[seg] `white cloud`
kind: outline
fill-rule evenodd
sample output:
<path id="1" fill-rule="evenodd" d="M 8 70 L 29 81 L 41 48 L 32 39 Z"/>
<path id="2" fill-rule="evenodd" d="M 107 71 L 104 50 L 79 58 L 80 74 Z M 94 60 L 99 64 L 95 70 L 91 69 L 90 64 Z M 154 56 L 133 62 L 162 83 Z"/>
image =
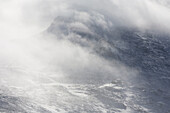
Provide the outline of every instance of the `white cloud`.
<path id="1" fill-rule="evenodd" d="M 77 29 L 84 32 L 93 34 L 94 31 L 90 31 L 89 27 L 90 23 L 95 22 L 100 26 L 103 26 L 104 28 L 108 28 L 108 23 L 103 15 L 94 11 L 90 12 L 86 11 L 80 11 L 75 8 L 71 9 L 75 4 L 73 3 L 80 3 L 80 5 L 83 5 L 83 2 L 81 3 L 77 1 L 70 2 L 66 2 L 66 0 L 63 4 L 61 0 L 53 1 L 45 1 L 41 0 L 31 1 L 29 0 L 25 1 L 19 0 L 17 1 L 12 0 L 1 3 L 0 21 L 1 25 L 0 30 L 1 30 L 0 37 L 1 48 L 0 52 L 1 56 L 0 58 L 3 62 L 0 66 L 9 65 L 13 65 L 26 67 L 30 70 L 49 71 L 57 71 L 68 75 L 77 77 L 81 76 L 84 78 L 93 77 L 96 79 L 94 76 L 98 76 L 102 81 L 102 77 L 115 77 L 116 75 L 129 75 L 129 73 L 125 74 L 125 73 L 122 74 L 121 67 L 123 71 L 126 67 L 121 64 L 115 66 L 111 66 L 108 62 L 96 55 L 91 54 L 89 50 L 86 50 L 65 40 L 63 41 L 55 40 L 49 35 L 43 36 L 46 38 L 37 38 L 36 34 L 40 33 L 48 27 L 55 17 L 62 16 L 73 17 L 74 21 L 68 25 L 70 29 Z M 87 7 L 91 7 L 97 1 L 93 1 L 92 4 L 88 0 L 84 5 L 90 5 Z M 66 23 L 60 25 L 67 26 Z M 34 76 L 33 74 L 29 76 Z M 93 46 L 93 43 L 90 45 Z"/>

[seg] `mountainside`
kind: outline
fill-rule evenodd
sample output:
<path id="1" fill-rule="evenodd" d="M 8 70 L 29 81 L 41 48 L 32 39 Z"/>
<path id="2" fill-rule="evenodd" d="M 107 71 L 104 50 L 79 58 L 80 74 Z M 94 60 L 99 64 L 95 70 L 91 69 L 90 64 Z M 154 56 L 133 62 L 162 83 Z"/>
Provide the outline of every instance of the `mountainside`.
<path id="1" fill-rule="evenodd" d="M 132 93 L 143 92 L 141 97 L 143 102 L 139 100 L 134 101 L 143 106 L 147 106 L 153 112 L 168 112 L 168 106 L 170 102 L 166 100 L 170 98 L 170 87 L 169 89 L 170 82 L 170 50 L 169 52 L 170 44 L 169 35 L 161 34 L 151 31 L 142 31 L 139 29 L 125 27 L 116 25 L 115 23 L 107 18 L 103 15 L 96 12 L 89 13 L 83 12 L 76 12 L 69 17 L 57 17 L 48 29 L 48 33 L 51 33 L 57 36 L 56 38 L 68 40 L 75 44 L 77 44 L 91 51 L 92 54 L 97 54 L 110 62 L 114 62 L 115 60 L 122 63 L 127 66 L 139 70 L 139 76 L 135 79 L 135 83 L 132 82 L 133 88 L 129 88 L 135 92 Z M 150 103 L 145 103 L 146 100 Z M 160 106 L 160 102 L 161 104 L 161 109 Z"/>
<path id="2" fill-rule="evenodd" d="M 166 0 L 79 0 L 1 0 L 0 3 L 0 92 L 0 113 L 170 113 L 170 32 L 170 2 Z"/>

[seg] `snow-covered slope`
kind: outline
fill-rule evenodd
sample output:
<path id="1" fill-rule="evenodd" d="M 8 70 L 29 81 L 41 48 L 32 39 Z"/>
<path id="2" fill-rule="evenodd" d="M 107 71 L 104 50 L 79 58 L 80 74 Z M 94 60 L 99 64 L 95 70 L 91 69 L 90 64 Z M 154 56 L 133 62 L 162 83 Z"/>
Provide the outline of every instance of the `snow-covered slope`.
<path id="1" fill-rule="evenodd" d="M 85 12 L 75 12 L 69 17 L 57 17 L 48 29 L 48 32 L 53 34 L 57 36 L 56 38 L 69 40 L 75 44 L 77 44 L 89 50 L 92 54 L 96 54 L 112 63 L 116 61 L 120 62 L 126 66 L 134 69 L 138 70 L 139 73 L 135 80 L 130 81 L 131 87 L 130 89 L 134 91 L 134 95 L 138 95 L 138 92 L 142 93 L 139 100 L 134 97 L 133 99 L 137 105 L 139 104 L 147 108 L 152 112 L 164 112 L 168 111 L 168 106 L 170 103 L 169 99 L 170 93 L 169 84 L 170 86 L 170 55 L 169 46 L 170 44 L 169 35 L 155 33 L 154 31 L 142 31 L 139 29 L 130 28 L 118 26 L 112 21 L 104 15 L 100 13 L 96 12 L 89 13 Z M 122 78 L 126 76 L 120 75 Z M 161 108 L 159 107 L 161 102 Z"/>
<path id="2" fill-rule="evenodd" d="M 87 1 L 73 0 L 68 1 L 64 0 L 45 0 L 47 1 L 37 0 L 34 4 L 33 0 L 17 1 L 8 0 L 0 3 L 1 8 L 0 15 L 1 30 L 0 39 L 0 112 L 4 113 L 96 113 L 170 113 L 170 95 L 170 44 L 169 25 L 170 21 L 168 0 L 164 0 L 159 3 L 158 0 L 129 0 L 128 2 L 125 0 L 85 0 Z M 43 26 L 47 26 L 47 22 L 51 24 L 47 27 L 41 28 Z M 45 29 L 43 33 L 39 33 L 42 29 Z M 39 35 L 29 36 L 36 33 Z"/>

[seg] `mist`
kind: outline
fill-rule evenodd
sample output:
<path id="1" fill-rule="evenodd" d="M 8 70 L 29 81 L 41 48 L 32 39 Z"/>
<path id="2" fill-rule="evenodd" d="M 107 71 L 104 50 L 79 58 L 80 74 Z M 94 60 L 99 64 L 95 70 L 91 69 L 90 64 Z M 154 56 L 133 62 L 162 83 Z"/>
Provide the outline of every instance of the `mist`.
<path id="1" fill-rule="evenodd" d="M 56 35 L 57 38 L 52 38 L 55 37 L 49 34 L 42 34 L 50 25 L 54 19 L 58 16 L 68 16 L 73 14 L 76 10 L 75 6 L 79 7 L 83 6 L 88 7 L 90 2 L 81 3 L 76 1 L 69 2 L 63 1 L 44 1 L 40 0 L 34 1 L 18 1 L 10 0 L 8 1 L 3 1 L 1 4 L 1 30 L 1 39 L 0 37 L 1 43 L 1 67 L 23 67 L 31 71 L 39 70 L 40 72 L 45 70 L 45 68 L 47 72 L 53 71 L 55 74 L 58 70 L 61 73 L 70 75 L 71 76 L 87 76 L 85 73 L 87 69 L 92 75 L 96 73 L 104 73 L 105 77 L 113 75 L 112 73 L 115 73 L 114 76 L 120 75 L 121 71 L 117 71 L 119 67 L 125 68 L 122 64 L 115 61 L 116 66 L 109 66 L 110 64 L 108 62 L 94 54 L 92 54 L 86 49 L 84 49 L 78 45 L 73 44 L 67 40 L 60 40 L 56 39 L 61 37 Z M 91 5 L 96 4 L 94 3 L 100 4 L 94 0 Z M 107 2 L 101 1 L 109 5 L 110 1 Z M 101 7 L 93 9 L 96 10 L 101 9 L 99 8 Z M 33 77 L 36 75 L 28 75 Z M 109 68 L 113 68 L 109 70 Z M 72 9 L 70 8 L 75 7 Z"/>
<path id="2" fill-rule="evenodd" d="M 128 54 L 128 42 L 121 39 L 121 34 L 126 28 L 130 31 L 134 30 L 135 32 L 143 34 L 148 33 L 169 35 L 170 26 L 170 2 L 167 0 L 87 0 L 69 0 L 71 1 L 63 0 L 2 0 L 0 3 L 0 84 L 0 93 L 19 99 L 16 103 L 12 102 L 14 105 L 17 103 L 17 106 L 8 106 L 7 111 L 3 110 L 6 108 L 0 106 L 0 111 L 8 112 L 8 109 L 16 109 L 16 112 L 21 112 L 25 111 L 30 112 L 66 112 L 70 111 L 74 112 L 74 106 L 79 106 L 82 111 L 89 112 L 128 112 L 137 111 L 137 105 L 141 112 L 147 112 L 154 111 L 152 107 L 140 106 L 139 100 L 141 95 L 144 97 L 143 90 L 135 93 L 135 90 L 142 89 L 145 85 L 150 83 L 141 74 L 145 73 L 140 66 L 133 66 L 129 63 L 130 59 L 126 58 L 123 60 L 115 57 L 121 55 L 126 57 L 126 55 L 122 55 L 121 51 L 126 51 Z M 107 96 L 113 94 L 114 102 L 110 102 Z M 26 104 L 30 104 L 30 106 L 22 105 L 23 101 L 23 97 Z M 133 58 L 134 62 L 140 61 Z M 8 98 L 6 102 L 10 102 Z M 53 101 L 57 98 L 57 102 Z"/>

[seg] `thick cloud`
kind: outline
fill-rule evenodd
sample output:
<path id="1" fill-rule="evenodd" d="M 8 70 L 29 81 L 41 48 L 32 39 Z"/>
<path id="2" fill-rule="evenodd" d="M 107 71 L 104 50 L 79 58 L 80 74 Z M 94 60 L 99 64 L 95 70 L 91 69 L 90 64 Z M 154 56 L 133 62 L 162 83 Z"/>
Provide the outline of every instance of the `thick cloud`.
<path id="1" fill-rule="evenodd" d="M 88 5 L 88 1 L 80 4 L 76 1 L 69 2 L 63 1 L 44 1 L 40 0 L 34 1 L 19 1 L 10 0 L 1 3 L 2 8 L 0 16 L 1 22 L 2 23 L 0 29 L 4 32 L 1 32 L 1 49 L 0 53 L 1 55 L 2 67 L 11 66 L 21 67 L 25 67 L 31 70 L 36 70 L 41 71 L 46 69 L 47 72 L 52 71 L 56 72 L 56 70 L 64 74 L 71 76 L 87 78 L 93 78 L 93 75 L 100 76 L 98 79 L 103 80 L 100 78 L 106 78 L 114 74 L 114 76 L 121 75 L 122 72 L 117 69 L 118 68 L 126 69 L 123 65 L 119 64 L 115 66 L 112 66 L 103 59 L 98 56 L 91 54 L 89 50 L 85 50 L 78 46 L 66 41 L 56 41 L 48 35 L 42 37 L 46 38 L 36 38 L 40 36 L 35 36 L 35 34 L 38 34 L 43 31 L 46 30 L 53 20 L 55 18 L 59 16 L 65 16 L 70 17 L 75 14 L 75 22 L 68 24 L 69 25 L 63 24 L 62 27 L 66 26 L 70 29 L 88 34 L 97 35 L 95 32 L 88 28 L 85 24 L 89 24 L 90 21 L 96 23 L 104 29 L 108 29 L 108 25 L 109 23 L 104 20 L 104 16 L 94 11 L 90 12 L 86 11 L 78 11 L 80 10 L 77 5 L 84 5 L 86 8 Z M 56 36 L 60 37 L 61 33 Z M 95 0 L 92 4 L 96 4 Z M 73 8 L 75 5 L 77 8 Z M 129 76 L 129 73 L 125 74 Z M 61 28 L 57 31 L 62 30 Z M 90 45 L 93 46 L 93 44 Z"/>
<path id="2" fill-rule="evenodd" d="M 143 31 L 147 30 L 164 32 L 168 32 L 170 28 L 169 26 L 170 22 L 170 12 L 169 5 L 168 1 L 146 0 L 128 0 L 130 1 L 122 0 L 88 0 L 84 1 L 74 0 L 69 1 L 63 0 L 24 0 L 26 1 L 18 0 L 17 1 L 11 0 L 6 1 L 1 1 L 0 20 L 1 25 L 0 30 L 2 31 L 0 34 L 1 45 L 3 49 L 1 52 L 1 60 L 4 62 L 9 62 L 16 63 L 33 66 L 34 64 L 34 68 L 39 67 L 45 67 L 41 65 L 47 65 L 55 59 L 61 59 L 56 62 L 52 64 L 62 68 L 67 69 L 68 73 L 72 70 L 81 70 L 83 74 L 83 65 L 81 68 L 81 62 L 90 62 L 85 67 L 91 68 L 95 70 L 94 73 L 96 72 L 98 67 L 89 67 L 92 65 L 96 65 L 96 62 L 103 62 L 101 63 L 97 63 L 97 66 L 104 65 L 105 61 L 100 58 L 98 60 L 93 58 L 89 50 L 83 50 L 78 44 L 76 48 L 74 45 L 68 45 L 64 43 L 64 45 L 57 43 L 53 44 L 48 40 L 45 45 L 41 44 L 43 39 L 39 38 L 34 39 L 38 36 L 32 36 L 32 35 L 38 34 L 43 31 L 49 30 L 55 34 L 56 34 L 56 37 L 65 39 L 65 40 L 69 38 L 75 42 L 81 43 L 83 45 L 93 48 L 98 47 L 112 49 L 111 51 L 118 52 L 115 48 L 109 46 L 105 41 L 101 40 L 96 42 L 91 40 L 90 44 L 86 39 L 82 40 L 83 39 L 79 40 L 79 35 L 75 34 L 77 31 L 81 36 L 86 35 L 87 38 L 93 37 L 97 38 L 101 37 L 101 38 L 105 37 L 105 40 L 109 40 L 99 31 L 110 32 L 115 27 L 121 27 L 136 28 Z M 122 48 L 126 48 L 126 46 L 120 41 L 113 43 Z M 74 69 L 69 68 L 76 61 Z M 68 35 L 65 35 L 71 31 L 72 33 Z M 47 35 L 45 39 L 51 37 Z M 74 53 L 69 51 L 78 51 Z M 76 57 L 77 54 L 81 56 Z M 98 28 L 99 32 L 95 29 Z M 63 20 L 67 18 L 69 20 Z M 116 33 L 115 36 L 119 36 Z M 29 38 L 31 35 L 33 38 Z M 68 63 L 63 62 L 67 61 Z M 66 59 L 70 61 L 64 60 Z"/>
<path id="3" fill-rule="evenodd" d="M 95 11 L 100 13 L 109 18 L 116 24 L 120 26 L 132 27 L 136 27 L 143 30 L 149 29 L 151 30 L 155 29 L 159 31 L 168 32 L 170 28 L 169 26 L 170 22 L 170 13 L 169 2 L 166 0 L 132 0 L 128 1 L 124 0 L 106 0 L 108 1 L 102 0 L 88 0 L 84 1 L 74 0 L 69 1 L 63 0 L 30 0 L 23 1 L 19 0 L 15 1 L 13 0 L 10 0 L 6 1 L 1 1 L 1 19 L 6 19 L 4 20 L 12 19 L 13 23 L 17 23 L 15 21 L 22 22 L 28 26 L 30 24 L 35 27 L 39 26 L 44 27 L 41 29 L 46 29 L 48 25 L 52 22 L 55 17 L 63 15 L 67 16 L 69 15 L 74 11 L 84 11 L 88 13 L 89 12 Z"/>
<path id="4" fill-rule="evenodd" d="M 69 15 L 74 11 L 84 11 L 88 13 L 89 12 L 95 11 L 100 13 L 109 18 L 116 24 L 119 26 L 134 27 L 136 27 L 143 30 L 153 30 L 164 31 L 168 32 L 169 28 L 170 21 L 170 12 L 169 5 L 168 1 L 164 0 L 165 1 L 151 0 L 142 0 L 144 1 L 138 0 L 132 0 L 128 1 L 124 0 L 110 0 L 106 1 L 102 0 L 97 0 L 89 1 L 91 0 L 82 1 L 74 0 L 68 1 L 60 0 L 56 0 L 54 1 L 43 1 L 31 2 L 27 4 L 26 5 L 29 10 L 27 11 L 30 13 L 24 15 L 30 16 L 28 14 L 32 15 L 34 15 L 38 19 L 37 14 L 40 16 L 39 19 L 42 18 L 41 21 L 44 19 L 43 23 L 44 22 L 51 18 L 51 20 L 56 17 L 58 16 L 65 15 L 65 16 Z"/>

